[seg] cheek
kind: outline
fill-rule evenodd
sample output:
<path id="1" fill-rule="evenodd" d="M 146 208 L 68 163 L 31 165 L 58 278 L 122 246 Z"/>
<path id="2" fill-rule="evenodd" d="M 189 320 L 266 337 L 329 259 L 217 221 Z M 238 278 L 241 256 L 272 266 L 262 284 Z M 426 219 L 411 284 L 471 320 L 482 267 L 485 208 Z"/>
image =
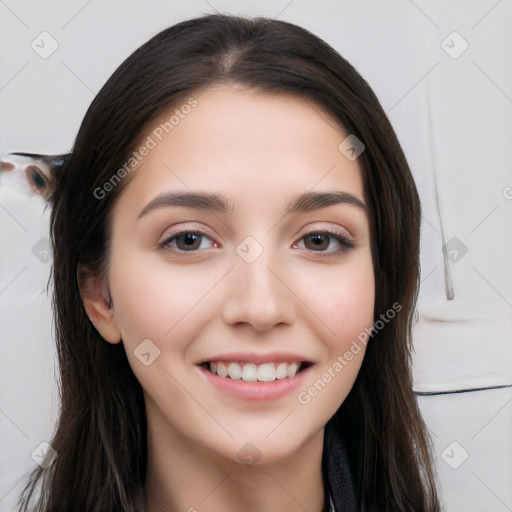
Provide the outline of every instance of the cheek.
<path id="1" fill-rule="evenodd" d="M 141 255 L 134 254 L 121 260 L 112 257 L 111 262 L 110 283 L 116 318 L 122 330 L 124 343 L 132 346 L 149 337 L 161 350 L 172 342 L 173 349 L 178 349 L 194 336 L 194 326 L 201 325 L 197 317 L 203 318 L 208 315 L 209 293 L 219 279 L 216 274 L 222 275 L 222 272 L 200 271 L 195 265 L 173 270 L 168 262 L 151 260 Z"/>
<path id="2" fill-rule="evenodd" d="M 323 342 L 325 349 L 325 356 L 320 363 L 319 368 L 297 395 L 297 399 L 306 417 L 315 419 L 318 424 L 325 424 L 337 411 L 352 388 L 360 369 L 365 353 L 370 330 L 373 326 L 375 287 L 372 264 L 341 269 L 324 282 L 323 290 L 311 295 L 312 304 L 311 309 L 318 313 L 320 320 L 315 323 L 317 327 L 316 334 Z"/>
<path id="3" fill-rule="evenodd" d="M 338 339 L 345 340 L 349 337 L 357 336 L 360 331 L 373 325 L 374 307 L 374 302 L 375 296 L 373 275 L 371 279 L 367 278 L 360 280 L 353 277 L 347 279 L 345 286 L 332 291 L 332 296 L 329 302 L 330 305 L 327 311 L 332 328 Z"/>
<path id="4" fill-rule="evenodd" d="M 373 322 L 375 294 L 375 281 L 371 261 L 359 260 L 356 265 L 348 265 L 333 269 L 323 275 L 316 275 L 314 280 L 309 279 L 308 305 L 317 315 L 327 329 L 330 344 L 339 345 L 349 344 L 363 329 L 373 327 Z"/>
<path id="5" fill-rule="evenodd" d="M 154 269 L 145 265 L 131 265 L 129 260 L 117 266 L 114 260 L 112 266 L 113 270 L 110 275 L 110 283 L 116 319 L 124 330 L 123 341 L 127 342 L 126 337 L 131 338 L 133 342 L 138 338 L 160 338 L 172 325 L 172 319 L 171 312 L 175 310 L 169 302 L 172 298 L 172 294 L 165 294 L 164 281 L 156 279 Z"/>

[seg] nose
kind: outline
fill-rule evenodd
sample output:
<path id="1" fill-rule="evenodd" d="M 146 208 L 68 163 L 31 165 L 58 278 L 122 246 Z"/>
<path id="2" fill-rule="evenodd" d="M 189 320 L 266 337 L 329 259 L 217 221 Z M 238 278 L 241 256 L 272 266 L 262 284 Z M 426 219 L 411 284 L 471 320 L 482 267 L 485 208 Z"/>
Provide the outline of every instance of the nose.
<path id="1" fill-rule="evenodd" d="M 223 306 L 223 320 L 230 325 L 248 324 L 258 331 L 266 331 L 277 325 L 292 325 L 295 319 L 296 313 L 292 283 L 288 283 L 289 277 L 280 272 L 277 267 L 264 257 L 265 251 L 261 256 L 251 263 L 247 263 L 241 259 L 235 263 L 235 267 L 231 273 L 228 294 Z"/>

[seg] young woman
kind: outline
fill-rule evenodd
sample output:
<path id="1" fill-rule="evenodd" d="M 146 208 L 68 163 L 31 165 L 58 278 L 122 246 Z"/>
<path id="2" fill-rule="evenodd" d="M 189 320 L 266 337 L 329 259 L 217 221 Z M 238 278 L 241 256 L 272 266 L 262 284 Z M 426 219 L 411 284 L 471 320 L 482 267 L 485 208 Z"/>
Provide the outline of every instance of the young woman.
<path id="1" fill-rule="evenodd" d="M 439 511 L 429 439 L 410 384 L 411 324 L 418 290 L 420 205 L 417 192 L 398 140 L 374 93 L 353 67 L 328 45 L 304 29 L 282 21 L 210 15 L 177 24 L 161 32 L 133 53 L 114 73 L 92 103 L 79 130 L 71 156 L 52 196 L 51 236 L 53 251 L 54 308 L 61 377 L 61 412 L 51 444 L 54 462 L 35 469 L 20 499 L 20 510 L 28 510 L 40 485 L 35 511 L 211 512 L 326 511 Z"/>

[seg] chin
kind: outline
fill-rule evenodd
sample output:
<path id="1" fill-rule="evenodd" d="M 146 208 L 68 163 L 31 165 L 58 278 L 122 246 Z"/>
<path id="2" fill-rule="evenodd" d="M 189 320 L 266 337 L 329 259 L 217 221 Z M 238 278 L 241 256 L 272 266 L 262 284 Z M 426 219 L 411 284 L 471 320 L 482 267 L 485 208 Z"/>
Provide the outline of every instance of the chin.
<path id="1" fill-rule="evenodd" d="M 268 435 L 268 431 L 257 436 L 236 436 L 236 440 L 230 440 L 230 452 L 221 454 L 234 463 L 249 466 L 265 467 L 283 463 L 292 458 L 301 450 L 306 448 L 314 433 L 307 435 L 298 435 L 297 431 L 283 430 L 278 436 L 275 432 Z"/>

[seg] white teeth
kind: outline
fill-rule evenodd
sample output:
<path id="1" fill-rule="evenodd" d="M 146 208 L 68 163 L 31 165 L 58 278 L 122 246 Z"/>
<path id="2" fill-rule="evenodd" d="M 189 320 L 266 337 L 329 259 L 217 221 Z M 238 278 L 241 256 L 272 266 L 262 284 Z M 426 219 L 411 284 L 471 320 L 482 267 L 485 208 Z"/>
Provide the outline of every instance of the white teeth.
<path id="1" fill-rule="evenodd" d="M 288 365 L 285 363 L 280 363 L 277 368 L 276 375 L 277 379 L 281 380 L 287 377 L 287 371 Z"/>
<path id="2" fill-rule="evenodd" d="M 299 363 L 295 362 L 292 363 L 292 364 L 288 366 L 287 373 L 287 377 L 290 378 L 294 377 L 295 376 L 297 372 L 299 367 Z"/>
<path id="3" fill-rule="evenodd" d="M 228 370 L 228 374 L 231 379 L 239 380 L 242 376 L 242 372 L 241 368 L 239 364 L 234 362 L 229 365 Z"/>
<path id="4" fill-rule="evenodd" d="M 211 372 L 222 378 L 230 378 L 234 380 L 242 380 L 246 382 L 271 382 L 275 380 L 282 380 L 286 378 L 293 378 L 299 370 L 300 366 L 299 362 L 287 363 L 283 362 L 278 364 L 270 362 L 258 365 L 253 363 L 221 362 L 218 361 L 209 363 L 209 368 Z"/>
<path id="5" fill-rule="evenodd" d="M 217 365 L 217 374 L 218 376 L 223 378 L 227 377 L 228 373 L 228 372 L 227 368 L 225 364 L 221 362 L 218 362 Z"/>
<path id="6" fill-rule="evenodd" d="M 275 369 L 273 363 L 264 363 L 266 364 L 259 365 L 257 373 L 259 381 L 266 382 L 272 381 L 276 380 L 276 374 Z"/>
<path id="7" fill-rule="evenodd" d="M 244 365 L 241 376 L 243 381 L 250 382 L 254 382 L 258 380 L 258 376 L 256 364 L 249 363 Z"/>

